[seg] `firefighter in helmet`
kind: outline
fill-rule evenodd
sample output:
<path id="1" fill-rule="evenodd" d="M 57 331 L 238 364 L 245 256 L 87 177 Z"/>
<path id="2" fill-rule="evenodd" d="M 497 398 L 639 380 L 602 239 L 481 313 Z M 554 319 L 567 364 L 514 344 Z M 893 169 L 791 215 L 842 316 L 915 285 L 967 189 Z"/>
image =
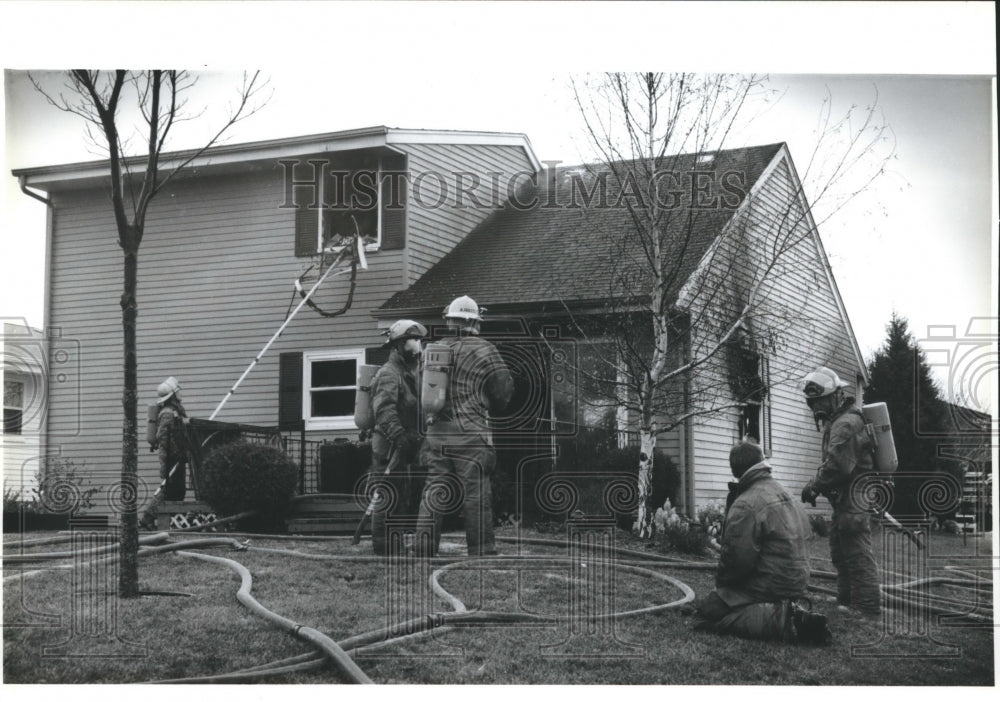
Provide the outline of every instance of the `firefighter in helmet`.
<path id="1" fill-rule="evenodd" d="M 870 618 L 880 614 L 880 588 L 876 562 L 872 554 L 869 506 L 862 491 L 852 490 L 852 481 L 873 468 L 873 447 L 861 412 L 855 405 L 855 398 L 848 385 L 830 368 L 820 367 L 805 377 L 802 382 L 802 390 L 818 428 L 823 430 L 822 461 L 814 478 L 802 490 L 802 501 L 814 504 L 818 495 L 826 496 L 834 511 L 829 537 L 831 558 L 837 572 L 838 604 L 842 611 L 854 611 Z"/>
<path id="2" fill-rule="evenodd" d="M 492 519 L 492 476 L 497 461 L 488 416 L 504 409 L 512 396 L 513 384 L 510 372 L 493 344 L 480 337 L 481 309 L 471 297 L 462 296 L 453 300 L 442 312 L 451 335 L 439 342 L 450 352 L 450 365 L 447 371 L 447 391 L 443 393 L 441 405 L 428 411 L 426 434 L 421 451 L 421 464 L 427 472 L 427 479 L 420 505 L 417 534 L 417 549 L 420 556 L 437 554 L 443 513 L 455 509 L 450 500 L 461 494 L 468 552 L 470 556 L 496 553 Z M 429 374 L 425 368 L 425 384 Z"/>
<path id="3" fill-rule="evenodd" d="M 427 336 L 427 328 L 412 320 L 404 319 L 393 323 L 386 333 L 387 339 L 384 346 L 390 348 L 389 358 L 376 374 L 371 383 L 372 408 L 375 420 L 372 442 L 371 476 L 384 476 L 388 486 L 387 492 L 376 495 L 377 502 L 372 517 L 373 549 L 377 555 L 386 555 L 386 537 L 385 524 L 388 514 L 410 513 L 415 515 L 421 487 L 412 466 L 417 462 L 420 442 L 418 403 L 418 371 L 421 352 L 421 340 Z"/>
<path id="4" fill-rule="evenodd" d="M 181 402 L 181 384 L 172 376 L 165 379 L 157 388 L 157 403 L 159 407 L 156 423 L 156 448 L 158 452 L 161 484 L 159 492 L 145 512 L 140 521 L 142 528 L 154 528 L 158 504 L 164 500 L 175 501 L 183 501 L 186 493 L 186 470 L 188 459 L 189 444 L 186 424 L 188 415 Z"/>

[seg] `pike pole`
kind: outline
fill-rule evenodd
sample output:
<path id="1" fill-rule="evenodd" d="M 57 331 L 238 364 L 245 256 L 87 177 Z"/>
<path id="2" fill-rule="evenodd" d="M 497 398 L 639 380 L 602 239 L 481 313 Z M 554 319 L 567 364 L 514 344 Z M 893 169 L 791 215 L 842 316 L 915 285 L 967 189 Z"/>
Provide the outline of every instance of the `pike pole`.
<path id="1" fill-rule="evenodd" d="M 339 253 L 337 258 L 311 288 L 266 344 L 220 402 L 209 418 L 210 422 L 216 417 L 230 397 L 234 394 L 239 386 L 248 375 L 274 342 L 278 339 L 295 316 L 309 300 L 313 294 L 342 261 L 349 250 L 345 248 Z M 158 503 L 159 498 L 169 479 L 176 471 L 180 465 L 179 461 L 171 469 L 166 477 L 162 479 L 160 484 L 147 503 L 140 512 L 144 515 L 150 508 Z M 367 270 L 367 262 L 359 233 L 355 238 L 354 249 L 360 259 L 359 264 L 363 270 Z M 334 274 L 334 277 L 346 273 L 348 269 L 343 269 Z M 301 287 L 296 279 L 296 287 L 301 293 Z"/>
<path id="2" fill-rule="evenodd" d="M 918 534 L 903 525 L 897 520 L 887 511 L 884 510 L 881 514 L 881 517 L 887 521 L 890 525 L 904 533 L 917 547 L 919 549 L 923 549 L 924 545 L 921 541 Z"/>
<path id="3" fill-rule="evenodd" d="M 288 325 L 317 289 L 342 261 L 348 249 L 344 249 L 338 254 L 338 258 L 303 297 L 299 303 L 257 355 L 218 405 L 209 418 L 210 422 L 216 417 L 228 400 L 236 391 L 239 386 L 248 375 L 274 342 L 278 339 Z M 354 247 L 360 258 L 360 265 L 363 270 L 367 270 L 367 262 L 364 256 L 363 247 L 360 237 L 356 237 Z M 335 275 L 346 273 L 348 269 L 339 270 Z"/>

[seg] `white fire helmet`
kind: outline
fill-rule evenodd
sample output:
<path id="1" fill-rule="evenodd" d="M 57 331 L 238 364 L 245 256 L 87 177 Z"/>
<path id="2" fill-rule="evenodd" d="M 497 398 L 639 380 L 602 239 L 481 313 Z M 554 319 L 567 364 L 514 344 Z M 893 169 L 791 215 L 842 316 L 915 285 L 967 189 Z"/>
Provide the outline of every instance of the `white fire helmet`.
<path id="1" fill-rule="evenodd" d="M 157 391 L 158 398 L 156 403 L 162 405 L 180 391 L 181 387 L 179 382 L 174 376 L 169 377 L 158 386 Z"/>
<path id="2" fill-rule="evenodd" d="M 427 334 L 427 330 L 425 326 L 413 320 L 403 319 L 392 324 L 385 334 L 387 337 L 386 346 L 400 339 L 405 339 L 410 338 L 421 339 L 425 338 Z"/>
<path id="3" fill-rule="evenodd" d="M 802 391 L 806 398 L 810 400 L 828 396 L 840 389 L 848 387 L 848 383 L 842 381 L 834 371 L 826 367 L 820 367 L 808 374 L 802 381 Z"/>
<path id="4" fill-rule="evenodd" d="M 470 296 L 461 296 L 456 298 L 444 309 L 443 316 L 446 319 L 456 319 L 482 321 L 481 309 L 475 301 Z"/>

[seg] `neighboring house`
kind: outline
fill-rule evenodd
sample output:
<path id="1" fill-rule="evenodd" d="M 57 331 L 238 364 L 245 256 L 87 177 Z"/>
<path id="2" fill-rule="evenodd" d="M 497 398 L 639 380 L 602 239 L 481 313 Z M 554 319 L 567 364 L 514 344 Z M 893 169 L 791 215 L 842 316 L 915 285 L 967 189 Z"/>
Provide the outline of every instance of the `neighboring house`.
<path id="1" fill-rule="evenodd" d="M 545 469 L 560 441 L 571 440 L 582 425 L 610 425 L 624 436 L 636 428 L 629 413 L 596 411 L 574 371 L 590 362 L 596 346 L 579 335 L 581 321 L 607 315 L 609 243 L 619 240 L 630 224 L 626 209 L 573 199 L 574 170 L 542 171 L 524 135 L 376 128 L 211 149 L 153 201 L 139 258 L 138 341 L 140 404 L 155 400 L 155 386 L 167 375 L 179 377 L 189 414 L 206 419 L 283 321 L 295 297 L 291 285 L 315 258 L 308 258 L 354 228 L 347 214 L 354 214 L 367 238 L 369 271 L 359 272 L 351 309 L 330 320 L 303 309 L 218 415 L 218 420 L 301 429 L 310 440 L 357 436 L 352 419 L 358 365 L 383 359 L 379 332 L 400 317 L 412 317 L 441 330 L 441 309 L 457 295 L 470 295 L 489 310 L 484 332 L 494 338 L 516 372 L 515 414 L 520 418 L 501 439 L 501 458 L 519 470 Z M 780 144 L 683 157 L 680 170 L 715 168 L 743 173 L 730 207 L 704 211 L 688 247 L 676 254 L 680 275 L 671 299 L 681 317 L 707 319 L 696 290 L 732 263 L 721 234 L 742 220 L 752 248 L 767 231 L 766 222 L 787 204 L 799 212 L 803 237 L 767 294 L 797 305 L 798 321 L 786 321 L 784 344 L 754 358 L 768 394 L 708 416 L 691 418 L 658 440 L 685 476 L 680 502 L 687 511 L 727 493 L 729 447 L 746 431 L 760 436 L 778 477 L 793 491 L 809 479 L 819 461 L 820 440 L 796 382 L 815 365 L 828 365 L 860 389 L 867 381 L 866 370 L 786 146 Z M 46 322 L 80 345 L 80 378 L 73 392 L 51 385 L 48 432 L 62 432 L 62 454 L 84 460 L 99 482 L 112 480 L 120 464 L 122 335 L 120 307 L 122 257 L 106 192 L 105 163 L 87 163 L 14 171 L 25 186 L 46 192 L 50 203 Z M 318 302 L 327 309 L 343 304 L 348 286 L 342 279 L 325 285 Z M 140 476 L 150 484 L 156 479 L 155 455 L 140 452 Z M 375 173 L 380 186 L 350 177 L 346 186 L 330 172 Z M 553 361 L 560 343 L 572 346 L 572 366 Z M 348 213 L 336 204 L 354 192 L 362 204 Z M 705 341 L 707 335 L 696 327 L 686 339 L 690 349 Z M 319 200 L 332 205 L 322 209 L 294 206 Z M 306 491 L 317 490 L 315 477 L 303 484 Z M 560 369 L 578 379 L 571 388 Z"/>
<path id="2" fill-rule="evenodd" d="M 42 332 L 23 323 L 3 322 L 0 337 L 0 370 L 4 388 L 3 417 L 3 434 L 0 438 L 0 453 L 2 453 L 4 494 L 17 493 L 26 499 L 30 498 L 32 490 L 38 487 L 36 478 L 43 442 L 42 432 L 46 410 L 46 342 Z"/>
<path id="3" fill-rule="evenodd" d="M 962 405 L 946 402 L 946 412 L 944 416 L 944 430 L 937 437 L 937 451 L 939 456 L 947 461 L 946 465 L 962 478 L 962 498 L 956 506 L 955 519 L 964 531 L 990 531 L 992 527 L 992 485 L 993 475 L 992 456 L 996 423 L 991 415 Z"/>

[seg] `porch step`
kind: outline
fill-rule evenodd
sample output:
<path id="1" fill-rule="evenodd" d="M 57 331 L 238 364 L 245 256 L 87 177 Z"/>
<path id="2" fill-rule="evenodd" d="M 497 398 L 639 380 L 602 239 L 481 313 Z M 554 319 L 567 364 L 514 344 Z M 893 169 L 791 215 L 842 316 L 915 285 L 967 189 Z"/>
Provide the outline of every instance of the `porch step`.
<path id="1" fill-rule="evenodd" d="M 364 508 L 358 504 L 356 496 L 352 494 L 326 493 L 298 497 L 294 502 L 292 512 L 287 521 L 288 533 L 341 534 L 352 534 L 363 516 Z"/>

